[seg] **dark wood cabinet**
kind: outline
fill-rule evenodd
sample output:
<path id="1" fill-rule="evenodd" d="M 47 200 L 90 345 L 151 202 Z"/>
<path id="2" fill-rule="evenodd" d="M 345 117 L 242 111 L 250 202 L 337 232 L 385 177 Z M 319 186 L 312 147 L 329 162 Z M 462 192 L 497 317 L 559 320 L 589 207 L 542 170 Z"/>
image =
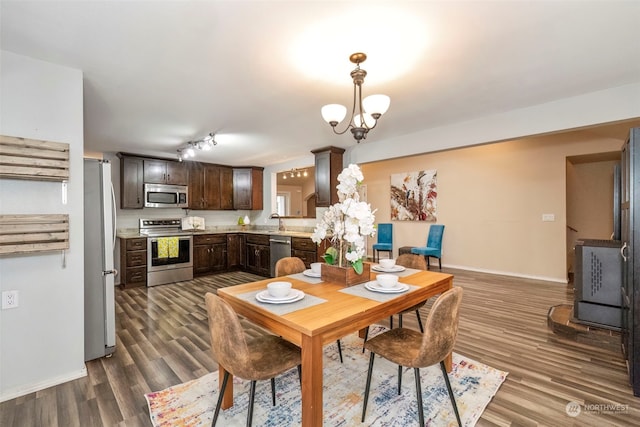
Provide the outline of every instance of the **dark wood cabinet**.
<path id="1" fill-rule="evenodd" d="M 233 168 L 233 203 L 234 209 L 241 210 L 259 210 L 263 209 L 263 168 L 253 167 L 246 168 Z"/>
<path id="2" fill-rule="evenodd" d="M 141 209 L 144 205 L 144 190 L 143 186 L 144 180 L 144 160 L 141 158 L 125 156 L 120 156 L 121 162 L 121 178 L 120 183 L 121 209 Z"/>
<path id="3" fill-rule="evenodd" d="M 205 234 L 203 235 L 195 235 L 193 243 L 193 265 L 194 275 L 198 275 L 209 274 L 226 270 L 227 266 L 227 234 Z"/>
<path id="4" fill-rule="evenodd" d="M 310 264 L 317 261 L 317 246 L 310 238 L 292 237 L 292 256 L 301 258 L 305 264 L 306 268 L 310 268 Z"/>
<path id="5" fill-rule="evenodd" d="M 316 197 L 316 207 L 327 207 L 338 202 L 336 186 L 338 185 L 337 177 L 343 169 L 343 154 L 345 150 L 341 148 L 331 146 L 311 151 L 315 156 L 315 175 Z"/>
<path id="6" fill-rule="evenodd" d="M 246 234 L 246 270 L 266 277 L 270 277 L 270 258 L 269 235 Z"/>
<path id="7" fill-rule="evenodd" d="M 188 185 L 188 172 L 186 164 L 183 162 L 155 159 L 144 159 L 144 182 L 147 183 L 170 184 L 177 185 Z"/>
<path id="8" fill-rule="evenodd" d="M 237 234 L 227 234 L 227 269 L 233 269 L 244 268 L 246 265 L 246 247 L 245 238 L 244 234 L 239 233 Z"/>
<path id="9" fill-rule="evenodd" d="M 211 164 L 195 162 L 190 162 L 189 169 L 189 205 L 190 209 L 201 210 L 210 210 L 233 209 L 233 175 L 232 168 L 228 167 Z"/>
<path id="10" fill-rule="evenodd" d="M 125 289 L 142 286 L 146 286 L 147 282 L 147 238 L 133 238 L 131 239 L 120 239 L 120 286 Z"/>
<path id="11" fill-rule="evenodd" d="M 234 203 L 233 170 L 231 167 L 220 166 L 220 187 L 219 191 L 220 201 L 220 209 L 225 210 L 232 210 L 234 207 Z M 262 184 L 259 186 L 262 187 Z"/>

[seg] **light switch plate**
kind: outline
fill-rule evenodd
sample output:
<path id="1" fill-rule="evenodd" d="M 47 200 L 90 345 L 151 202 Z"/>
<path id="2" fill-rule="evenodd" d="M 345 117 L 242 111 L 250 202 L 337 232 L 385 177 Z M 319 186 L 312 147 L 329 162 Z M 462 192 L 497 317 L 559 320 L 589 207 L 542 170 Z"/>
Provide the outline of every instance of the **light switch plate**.
<path id="1" fill-rule="evenodd" d="M 555 214 L 542 214 L 542 221 L 545 222 L 551 222 L 555 221 Z"/>

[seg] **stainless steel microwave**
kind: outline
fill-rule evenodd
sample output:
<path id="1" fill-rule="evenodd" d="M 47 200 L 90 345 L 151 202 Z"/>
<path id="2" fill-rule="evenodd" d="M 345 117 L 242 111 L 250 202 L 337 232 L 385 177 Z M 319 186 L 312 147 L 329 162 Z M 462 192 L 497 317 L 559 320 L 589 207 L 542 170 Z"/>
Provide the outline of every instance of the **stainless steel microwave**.
<path id="1" fill-rule="evenodd" d="M 188 186 L 182 185 L 156 184 L 145 183 L 144 186 L 144 206 L 154 208 L 188 208 Z"/>

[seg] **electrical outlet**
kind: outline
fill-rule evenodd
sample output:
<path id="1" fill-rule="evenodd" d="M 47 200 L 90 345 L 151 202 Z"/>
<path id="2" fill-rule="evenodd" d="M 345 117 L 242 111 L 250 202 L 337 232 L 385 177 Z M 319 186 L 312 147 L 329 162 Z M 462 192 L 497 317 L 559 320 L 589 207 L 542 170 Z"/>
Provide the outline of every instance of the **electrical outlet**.
<path id="1" fill-rule="evenodd" d="M 17 290 L 10 291 L 2 291 L 2 309 L 9 309 L 18 307 L 19 303 L 18 298 L 19 294 Z"/>

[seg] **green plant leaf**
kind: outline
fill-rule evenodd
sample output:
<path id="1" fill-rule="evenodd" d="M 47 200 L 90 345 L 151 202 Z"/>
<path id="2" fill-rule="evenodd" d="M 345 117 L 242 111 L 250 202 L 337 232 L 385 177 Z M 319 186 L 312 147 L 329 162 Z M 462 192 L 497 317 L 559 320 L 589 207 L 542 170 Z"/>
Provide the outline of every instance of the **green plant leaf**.
<path id="1" fill-rule="evenodd" d="M 363 272 L 363 263 L 362 259 L 360 259 L 352 263 L 352 265 L 354 269 L 357 274 L 362 274 Z"/>
<path id="2" fill-rule="evenodd" d="M 325 261 L 327 264 L 334 265 L 336 264 L 338 254 L 337 250 L 333 247 L 330 247 L 326 250 L 325 255 L 321 256 Z"/>

